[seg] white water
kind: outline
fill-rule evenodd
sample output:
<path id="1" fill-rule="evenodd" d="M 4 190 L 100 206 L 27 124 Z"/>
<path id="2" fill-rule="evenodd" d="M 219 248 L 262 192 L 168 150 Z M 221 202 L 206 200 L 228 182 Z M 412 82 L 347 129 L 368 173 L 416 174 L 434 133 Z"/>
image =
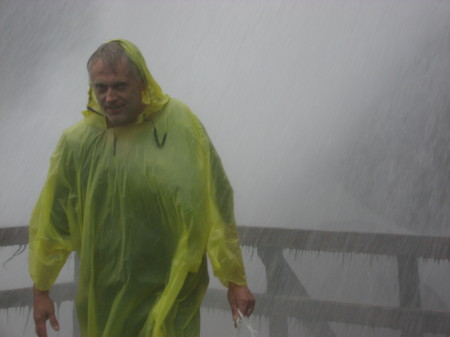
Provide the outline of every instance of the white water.
<path id="1" fill-rule="evenodd" d="M 450 1 L 427 0 L 261 1 L 135 1 L 132 6 L 126 1 L 103 1 L 83 2 L 39 0 L 15 1 L 8 0 L 0 2 L 0 72 L 1 76 L 0 147 L 2 162 L 0 169 L 0 227 L 26 225 L 45 177 L 49 158 L 61 131 L 81 118 L 80 112 L 86 103 L 87 79 L 84 62 L 100 43 L 117 37 L 129 39 L 140 47 L 155 78 L 167 93 L 185 102 L 202 120 L 218 149 L 234 187 L 238 222 L 243 225 L 383 232 L 420 233 L 450 236 L 445 217 L 427 218 L 411 225 L 415 181 L 422 174 L 432 187 L 439 186 L 429 177 L 446 178 L 443 172 L 433 173 L 435 161 L 422 143 L 429 140 L 438 131 L 445 133 L 448 119 L 441 119 L 449 109 Z M 332 298 L 365 299 L 362 303 L 392 304 L 396 277 L 387 260 L 371 269 L 362 261 L 347 262 L 349 269 L 357 265 L 370 273 L 371 291 L 345 287 L 347 278 L 330 284 L 327 279 L 339 279 L 332 256 L 322 259 L 306 254 L 291 263 L 308 290 Z M 450 308 L 448 263 L 439 266 L 421 265 L 422 278 L 432 291 L 429 307 Z M 0 288 L 5 289 L 29 286 L 25 253 L 0 269 Z M 26 315 L 12 311 L 0 311 L 0 336 L 22 336 Z M 204 313 L 204 336 L 214 335 L 221 326 L 225 337 L 233 334 L 229 317 L 221 313 Z M 259 260 L 249 255 L 246 259 L 251 287 L 257 292 L 265 291 L 264 270 Z M 15 249 L 1 248 L 0 262 L 6 261 Z M 366 168 L 373 162 L 384 162 L 374 174 Z M 433 214 L 444 213 L 450 202 L 446 200 Z M 267 333 L 267 322 L 262 321 L 259 329 L 262 337 Z M 32 336 L 31 321 L 25 330 L 25 336 Z M 349 330 L 342 335 L 361 335 L 360 331 Z M 369 179 L 377 182 L 369 189 L 364 183 Z M 433 194 L 424 203 L 436 205 Z M 70 319 L 71 307 L 65 305 L 65 315 Z M 70 280 L 70 265 L 63 276 Z M 387 192 L 392 183 L 396 184 L 393 193 Z M 426 211 L 413 214 L 421 218 Z M 317 275 L 307 272 L 318 268 Z M 293 337 L 297 327 L 292 323 Z"/>

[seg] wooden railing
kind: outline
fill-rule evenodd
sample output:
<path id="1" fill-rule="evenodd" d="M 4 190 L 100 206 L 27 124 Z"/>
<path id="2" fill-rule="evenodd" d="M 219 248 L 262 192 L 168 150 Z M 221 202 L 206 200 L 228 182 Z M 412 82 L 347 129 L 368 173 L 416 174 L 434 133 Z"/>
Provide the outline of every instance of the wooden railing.
<path id="1" fill-rule="evenodd" d="M 327 322 L 338 322 L 357 325 L 402 330 L 402 336 L 421 336 L 425 333 L 450 335 L 450 312 L 442 312 L 422 309 L 420 299 L 420 280 L 418 268 L 418 259 L 450 260 L 450 238 L 425 236 L 347 232 L 251 227 L 238 227 L 242 246 L 255 247 L 266 268 L 267 291 L 263 294 L 256 294 L 258 304 L 254 314 L 269 317 L 270 336 L 284 337 L 288 335 L 288 317 L 300 320 L 313 336 L 328 337 L 336 335 Z M 399 307 L 392 307 L 312 299 L 283 256 L 283 249 L 294 249 L 300 251 L 332 252 L 391 256 L 396 258 L 398 269 L 399 295 Z M 21 306 L 32 306 L 31 289 L 0 290 L 0 309 Z M 27 244 L 28 234 L 26 227 L 0 228 L 0 246 L 23 245 Z M 210 289 L 203 302 L 203 307 L 228 310 L 228 304 L 224 300 L 226 291 Z M 75 292 L 74 283 L 56 285 L 52 291 L 54 301 L 59 302 L 73 299 Z"/>
<path id="2" fill-rule="evenodd" d="M 367 326 L 388 328 L 402 330 L 402 336 L 420 336 L 424 333 L 443 334 L 450 334 L 450 312 L 439 312 L 421 309 L 419 286 L 420 282 L 418 267 L 418 259 L 450 260 L 450 238 L 409 235 L 342 232 L 292 229 L 241 227 L 239 231 L 242 245 L 257 247 L 258 254 L 266 268 L 267 286 L 268 292 L 258 299 L 261 306 L 269 309 L 280 316 L 270 315 L 270 336 L 287 336 L 287 317 L 299 318 L 314 336 L 336 336 L 325 322 L 337 322 Z M 293 249 L 301 251 L 333 252 L 355 254 L 383 255 L 395 257 L 397 262 L 399 289 L 399 307 L 390 307 L 317 300 L 311 299 L 302 284 L 283 257 L 283 249 Z"/>

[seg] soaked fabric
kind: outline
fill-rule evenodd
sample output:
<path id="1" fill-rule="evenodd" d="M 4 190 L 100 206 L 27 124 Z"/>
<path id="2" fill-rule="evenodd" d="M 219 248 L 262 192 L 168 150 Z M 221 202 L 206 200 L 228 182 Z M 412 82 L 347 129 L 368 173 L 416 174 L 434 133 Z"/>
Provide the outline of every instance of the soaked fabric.
<path id="1" fill-rule="evenodd" d="M 209 257 L 215 274 L 225 286 L 229 281 L 244 286 L 246 282 L 234 219 L 232 191 L 219 158 L 204 129 L 194 114 L 182 103 L 164 94 L 151 76 L 139 51 L 129 42 L 120 40 L 129 56 L 147 80 L 148 85 L 143 96 L 148 106 L 134 124 L 108 129 L 91 89 L 84 119 L 64 132 L 51 159 L 47 181 L 41 193 L 30 222 L 30 274 L 38 289 L 47 290 L 51 288 L 71 251 L 76 251 L 80 259 L 80 274 L 76 301 L 82 337 L 163 336 L 198 336 L 200 328 L 199 308 L 208 284 L 206 253 Z"/>

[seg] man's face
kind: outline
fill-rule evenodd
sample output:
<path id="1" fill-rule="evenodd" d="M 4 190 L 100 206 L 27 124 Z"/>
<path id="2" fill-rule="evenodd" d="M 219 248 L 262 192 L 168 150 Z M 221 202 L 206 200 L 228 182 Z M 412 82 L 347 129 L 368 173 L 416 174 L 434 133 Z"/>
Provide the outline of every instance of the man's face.
<path id="1" fill-rule="evenodd" d="M 101 108 L 112 126 L 120 126 L 132 123 L 136 120 L 137 116 L 143 111 L 144 107 L 142 103 L 142 91 L 144 86 L 143 81 L 137 78 L 133 73 L 127 60 L 123 57 L 118 65 L 113 69 L 103 63 L 101 59 L 96 61 L 91 67 L 90 72 L 90 80 L 98 102 Z"/>

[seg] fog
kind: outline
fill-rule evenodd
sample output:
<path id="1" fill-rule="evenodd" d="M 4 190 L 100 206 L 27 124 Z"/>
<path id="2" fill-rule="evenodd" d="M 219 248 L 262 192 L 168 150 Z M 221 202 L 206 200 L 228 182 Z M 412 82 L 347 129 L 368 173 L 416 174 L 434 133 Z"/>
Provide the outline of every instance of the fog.
<path id="1" fill-rule="evenodd" d="M 26 226 L 46 175 L 50 156 L 62 131 L 80 119 L 87 100 L 86 60 L 99 44 L 115 38 L 130 39 L 140 48 L 154 77 L 166 93 L 186 103 L 204 124 L 220 155 L 235 191 L 236 215 L 239 226 L 252 226 L 450 236 L 449 154 L 450 70 L 450 0 L 371 0 L 197 1 L 99 1 L 1 0 L 0 5 L 0 73 L 1 77 L 0 150 L 2 161 L 0 168 L 0 227 Z M 327 254 L 294 254 L 285 251 L 285 257 L 312 297 L 370 304 L 397 305 L 395 260 L 379 259 L 371 262 L 367 256 L 356 255 L 347 260 Z M 450 263 L 420 263 L 423 307 L 450 312 Z M 18 247 L 0 248 L 0 290 L 32 286 L 27 271 L 27 251 L 6 263 Z M 0 310 L 0 337 L 33 336 L 33 325 L 28 308 Z M 229 312 L 203 310 L 202 336 L 234 336 Z M 251 249 L 244 249 L 249 285 L 255 293 L 265 292 L 264 266 Z M 338 336 L 400 336 L 399 332 L 347 326 L 335 324 L 333 328 Z M 63 331 L 53 336 L 69 336 L 72 330 L 72 303 L 66 301 L 59 309 Z M 254 316 L 253 323 L 260 336 L 268 336 L 267 320 Z M 71 260 L 57 282 L 71 281 L 73 265 Z M 290 322 L 290 336 L 300 336 L 304 329 L 295 322 Z M 211 288 L 220 288 L 219 282 L 212 280 Z"/>

